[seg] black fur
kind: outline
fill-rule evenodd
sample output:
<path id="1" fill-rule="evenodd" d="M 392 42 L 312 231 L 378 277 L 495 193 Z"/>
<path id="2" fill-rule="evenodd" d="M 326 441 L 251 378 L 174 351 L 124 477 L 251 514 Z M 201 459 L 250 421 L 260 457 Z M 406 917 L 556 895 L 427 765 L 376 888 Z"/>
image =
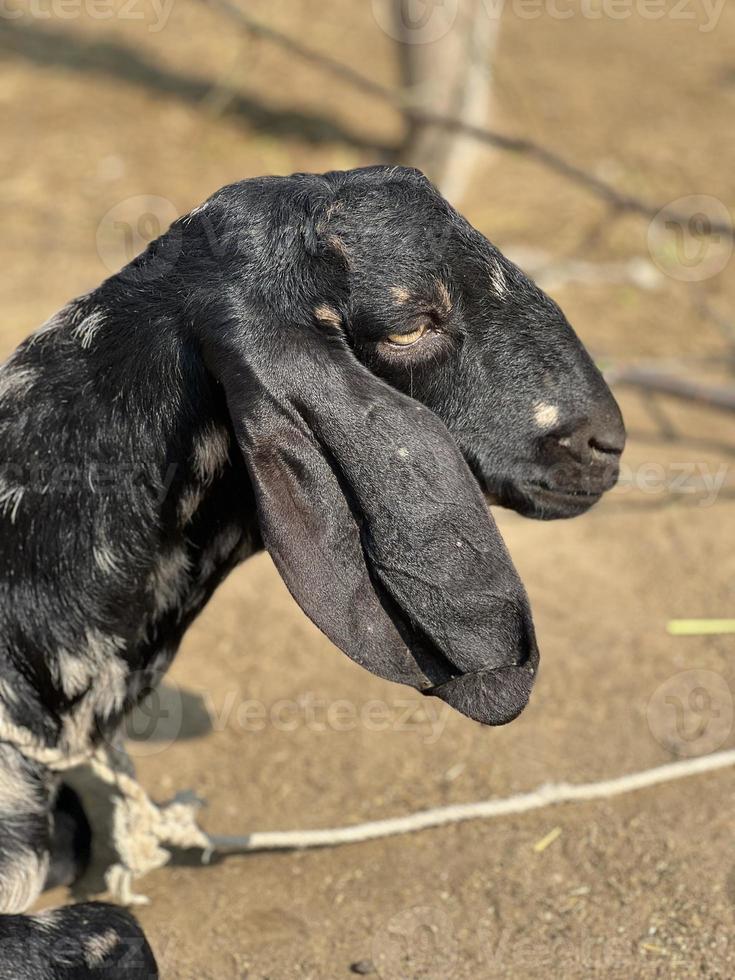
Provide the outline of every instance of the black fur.
<path id="1" fill-rule="evenodd" d="M 558 307 L 447 204 L 416 170 L 377 167 L 349 172 L 251 180 L 224 188 L 167 232 L 120 273 L 69 305 L 20 347 L 0 372 L 0 682 L 0 718 L 40 745 L 78 752 L 115 731 L 125 713 L 166 670 L 189 624 L 234 565 L 266 546 L 297 602 L 338 647 L 371 671 L 437 696 L 480 722 L 502 725 L 524 709 L 535 677 L 538 655 L 528 601 L 482 495 L 536 518 L 572 516 L 588 508 L 615 481 L 624 434 L 619 408 Z M 47 788 L 11 843 L 0 825 L 0 857 L 15 849 L 48 850 L 49 833 L 32 830 L 50 803 Z M 80 909 L 137 937 L 132 919 L 101 905 L 56 912 L 68 936 L 79 927 Z M 29 920 L 4 917 L 0 932 L 11 944 L 26 927 L 26 944 L 43 960 L 48 935 Z M 387 338 L 429 328 L 409 347 Z M 18 959 L 16 978 L 68 975 L 24 972 Z M 0 862 L 0 909 L 21 912 L 3 901 L 3 867 Z M 74 977 L 96 976 L 76 964 Z"/>
<path id="2" fill-rule="evenodd" d="M 31 916 L 14 915 L 3 917 L 0 933 L 0 980 L 115 980 L 155 980 L 158 974 L 154 955 L 140 928 L 124 909 L 105 903 L 87 903 Z"/>
<path id="3" fill-rule="evenodd" d="M 79 879 L 88 868 L 91 856 L 92 831 L 82 804 L 76 792 L 69 785 L 61 784 L 53 804 L 51 817 L 52 831 L 49 850 L 50 854 L 49 868 L 44 889 L 48 889 L 62 885 L 69 886 Z"/>

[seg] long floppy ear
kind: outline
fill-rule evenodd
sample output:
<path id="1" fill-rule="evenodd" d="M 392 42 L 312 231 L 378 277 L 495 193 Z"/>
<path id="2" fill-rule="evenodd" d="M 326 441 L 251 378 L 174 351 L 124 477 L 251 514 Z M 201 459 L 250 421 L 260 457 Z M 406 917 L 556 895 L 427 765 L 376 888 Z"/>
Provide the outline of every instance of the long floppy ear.
<path id="1" fill-rule="evenodd" d="M 215 377 L 223 384 L 237 439 L 254 485 L 262 537 L 292 595 L 312 621 L 352 659 L 380 676 L 435 694 L 468 716 L 489 724 L 502 724 L 514 718 L 527 703 L 539 659 L 526 595 L 476 482 L 448 431 L 436 415 L 371 374 L 353 355 L 340 332 L 318 324 L 275 322 L 269 312 L 237 312 L 208 327 L 204 342 L 206 360 Z"/>

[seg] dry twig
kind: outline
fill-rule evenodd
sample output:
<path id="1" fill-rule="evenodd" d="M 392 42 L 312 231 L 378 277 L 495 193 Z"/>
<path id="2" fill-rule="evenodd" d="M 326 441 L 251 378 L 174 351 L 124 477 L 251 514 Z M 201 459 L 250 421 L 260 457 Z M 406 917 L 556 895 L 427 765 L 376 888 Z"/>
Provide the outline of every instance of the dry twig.
<path id="1" fill-rule="evenodd" d="M 661 213 L 661 208 L 636 196 L 622 192 L 596 175 L 568 161 L 553 151 L 527 138 L 510 136 L 482 127 L 468 124 L 453 117 L 416 108 L 404 93 L 392 89 L 366 76 L 340 61 L 316 51 L 284 33 L 257 20 L 229 0 L 202 0 L 211 7 L 221 12 L 250 35 L 276 45 L 288 53 L 325 71 L 334 77 L 408 115 L 413 122 L 442 128 L 449 132 L 459 133 L 504 151 L 525 156 L 583 188 L 605 202 L 617 212 L 636 213 L 652 221 Z M 735 229 L 731 223 L 712 221 L 708 228 L 709 233 L 735 239 Z M 667 220 L 686 226 L 692 216 L 667 209 L 665 215 Z"/>

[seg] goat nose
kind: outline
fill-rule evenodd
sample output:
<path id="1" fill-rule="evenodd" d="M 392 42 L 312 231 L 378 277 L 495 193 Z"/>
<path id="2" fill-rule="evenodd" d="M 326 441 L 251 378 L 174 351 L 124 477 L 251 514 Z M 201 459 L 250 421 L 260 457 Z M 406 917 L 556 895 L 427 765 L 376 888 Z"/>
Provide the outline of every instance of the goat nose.
<path id="1" fill-rule="evenodd" d="M 575 428 L 571 433 L 567 430 L 564 434 L 560 432 L 556 438 L 558 443 L 565 448 L 577 460 L 584 461 L 590 458 L 602 458 L 606 462 L 616 461 L 624 449 L 626 433 L 621 416 L 610 414 L 600 418 L 587 420 Z"/>

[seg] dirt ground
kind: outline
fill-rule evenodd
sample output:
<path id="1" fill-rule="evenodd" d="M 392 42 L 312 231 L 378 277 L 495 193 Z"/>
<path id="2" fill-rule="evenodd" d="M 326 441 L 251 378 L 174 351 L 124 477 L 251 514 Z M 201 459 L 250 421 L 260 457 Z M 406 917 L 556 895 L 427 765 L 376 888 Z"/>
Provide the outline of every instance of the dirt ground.
<path id="1" fill-rule="evenodd" d="M 534 523 L 501 510 L 496 517 L 531 597 L 542 653 L 542 672 L 529 709 L 510 727 L 490 731 L 364 672 L 332 648 L 290 600 L 267 555 L 251 560 L 228 580 L 189 633 L 163 692 L 155 738 L 131 742 L 144 782 L 157 799 L 189 787 L 208 801 L 201 822 L 220 833 L 346 825 L 448 803 L 507 796 L 553 781 L 593 781 L 734 745 L 735 637 L 670 638 L 665 625 L 671 618 L 732 616 L 735 575 L 735 426 L 730 415 L 619 391 L 630 434 L 624 484 L 587 516 L 572 522 Z M 340 980 L 361 960 L 383 980 L 735 976 L 735 859 L 731 842 L 735 773 L 726 770 L 603 802 L 568 806 L 333 850 L 231 857 L 204 867 L 187 855 L 139 883 L 152 902 L 139 913 L 168 980 Z M 119 226 L 145 206 L 163 224 L 228 181 L 262 173 L 349 167 L 374 160 L 400 130 L 393 114 L 265 44 L 244 38 L 196 0 L 177 0 L 162 31 L 152 31 L 152 9 L 139 2 L 144 19 L 0 15 L 0 196 L 4 224 L 0 245 L 0 354 L 4 354 L 70 297 L 92 287 L 154 229 L 148 221 L 121 245 Z M 507 5 L 496 71 L 495 126 L 532 136 L 620 186 L 662 203 L 696 193 L 735 203 L 735 10 L 729 5 L 710 33 L 690 19 L 521 18 Z M 735 321 L 733 262 L 699 284 L 662 274 L 649 290 L 621 283 L 567 284 L 554 293 L 599 360 L 667 358 L 716 381 L 733 362 L 727 324 Z M 613 217 L 586 193 L 522 159 L 487 153 L 462 209 L 499 246 L 544 248 L 555 257 L 607 262 L 649 256 L 645 220 Z M 376 26 L 369 3 L 305 0 L 275 5 L 258 0 L 249 9 L 387 83 L 396 78 L 392 44 Z M 72 900 L 58 891 L 41 904 Z M 95 889 L 93 873 L 77 896 Z"/>

